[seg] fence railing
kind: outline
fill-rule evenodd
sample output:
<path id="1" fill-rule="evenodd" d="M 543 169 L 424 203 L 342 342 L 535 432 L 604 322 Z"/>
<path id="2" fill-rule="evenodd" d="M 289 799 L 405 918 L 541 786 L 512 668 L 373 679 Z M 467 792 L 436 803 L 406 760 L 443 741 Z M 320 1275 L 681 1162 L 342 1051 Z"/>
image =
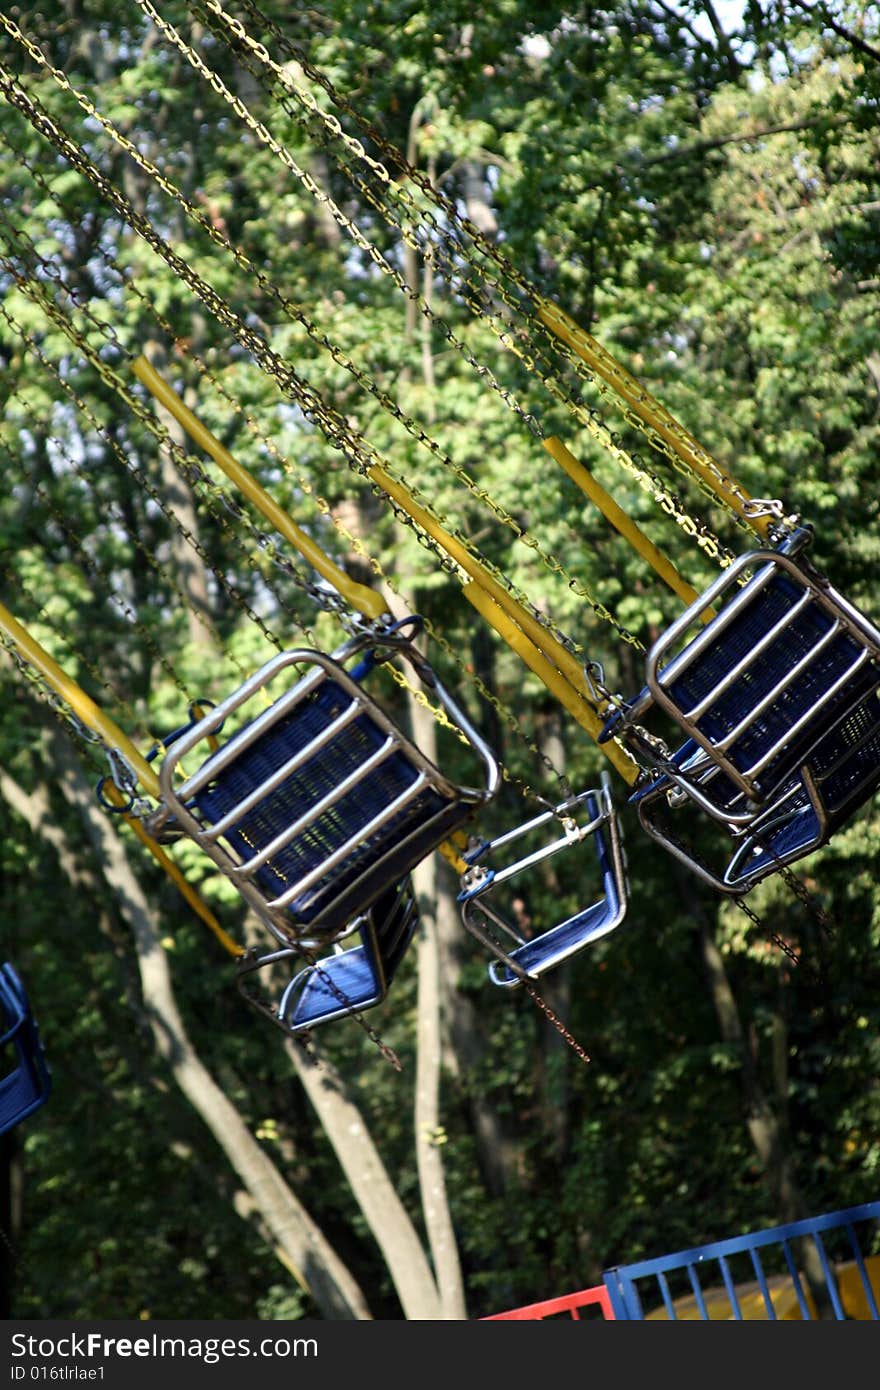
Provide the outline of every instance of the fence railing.
<path id="1" fill-rule="evenodd" d="M 588 1308 L 598 1308 L 599 1312 L 588 1315 L 613 1320 L 615 1315 L 612 1309 L 609 1291 L 603 1284 L 577 1292 L 525 1306 L 514 1310 L 489 1316 L 482 1320 L 540 1320 L 567 1317 L 581 1321 L 581 1310 Z"/>
<path id="2" fill-rule="evenodd" d="M 604 1271 L 602 1285 L 494 1315 L 490 1320 L 521 1320 L 560 1317 L 581 1318 L 581 1308 L 595 1308 L 588 1316 L 619 1320 L 880 1320 L 880 1202 L 874 1202 Z"/>

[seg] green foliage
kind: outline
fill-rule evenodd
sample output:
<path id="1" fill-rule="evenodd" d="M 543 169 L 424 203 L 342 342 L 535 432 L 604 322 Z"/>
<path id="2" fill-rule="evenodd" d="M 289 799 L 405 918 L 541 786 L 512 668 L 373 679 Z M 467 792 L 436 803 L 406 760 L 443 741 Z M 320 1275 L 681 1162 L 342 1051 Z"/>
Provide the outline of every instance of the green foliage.
<path id="1" fill-rule="evenodd" d="M 560 354 L 529 338 L 521 355 L 500 346 L 492 315 L 506 323 L 508 304 L 476 318 L 468 284 L 418 278 L 430 315 L 379 264 L 412 277 L 405 239 L 382 215 L 383 181 L 352 183 L 353 156 L 229 48 L 198 5 L 162 5 L 250 113 L 246 122 L 131 5 L 46 5 L 39 39 L 53 62 L 241 254 L 226 249 L 5 35 L 1 57 L 243 325 L 237 338 L 95 186 L 64 162 L 11 106 L 0 104 L 0 367 L 3 373 L 0 599 L 144 750 L 186 720 L 190 698 L 218 699 L 280 646 L 340 643 L 339 619 L 315 606 L 307 565 L 275 547 L 255 510 L 236 511 L 222 475 L 188 442 L 173 450 L 126 358 L 146 350 L 215 434 L 328 554 L 426 616 L 430 659 L 499 751 L 509 779 L 478 827 L 487 836 L 598 775 L 603 755 L 477 618 L 435 552 L 385 506 L 326 419 L 341 421 L 556 623 L 622 692 L 641 685 L 640 653 L 678 610 L 674 599 L 553 463 L 528 421 L 559 435 L 693 584 L 713 578 L 712 562 L 588 428 L 589 411 L 731 549 L 749 538 Z M 341 127 L 376 156 L 375 130 L 409 153 L 463 211 L 495 221 L 497 243 L 519 272 L 574 316 L 756 497 L 778 497 L 816 527 L 816 560 L 870 612 L 878 561 L 878 72 L 818 21 L 748 4 L 737 38 L 702 38 L 701 6 L 485 4 L 332 0 L 308 10 L 272 2 L 262 7 L 375 129 L 367 134 L 343 111 Z M 546 981 L 545 997 L 592 1058 L 584 1065 L 525 994 L 491 989 L 483 953 L 461 933 L 445 1024 L 469 1020 L 471 1048 L 446 1052 L 441 1121 L 448 1193 L 473 1317 L 585 1286 L 607 1267 L 781 1220 L 779 1201 L 749 1137 L 745 1074 L 750 1069 L 774 1113 L 808 1215 L 876 1197 L 878 1168 L 877 814 L 870 806 L 801 875 L 832 929 L 774 878 L 749 899 L 769 931 L 785 931 L 820 970 L 820 984 L 799 977 L 740 911 L 682 876 L 624 809 L 632 903 L 622 929 Z M 133 951 L 74 811 L 52 785 L 52 817 L 87 877 L 73 891 L 54 851 L 0 800 L 1 944 L 33 990 L 56 1081 L 52 1101 L 21 1133 L 27 1200 L 13 1316 L 294 1319 L 315 1314 L 309 1298 L 235 1209 L 237 1180 L 157 1060 L 143 1015 Z M 161 918 L 181 1009 L 203 1059 L 369 1293 L 374 1316 L 401 1315 L 377 1246 L 272 1028 L 236 995 L 229 959 L 126 831 L 126 846 Z M 355 1023 L 328 1026 L 320 1045 L 346 1079 L 414 1221 L 423 1227 L 410 1114 L 416 1043 L 416 963 L 409 956 L 372 1024 L 405 1063 L 400 1076 Z M 44 736 L 54 717 L 16 667 L 1 663 L 0 764 L 28 794 L 53 781 Z M 532 874 L 529 907 L 535 920 L 563 920 L 596 890 L 587 853 Z M 239 896 L 184 843 L 173 857 L 237 940 L 245 928 Z M 739 1028 L 725 1033 L 705 970 L 707 939 L 718 945 Z M 296 376 L 274 381 L 247 351 L 253 334 Z M 466 780 L 465 750 L 442 734 L 445 769 Z M 585 405 L 577 420 L 541 378 L 557 379 Z M 372 256 L 334 220 L 331 202 L 377 249 Z M 102 750 L 77 744 L 94 779 L 107 771 Z M 77 344 L 45 312 L 45 293 L 74 327 Z M 103 367 L 119 373 L 139 410 L 123 399 Z M 404 695 L 395 687 L 388 705 L 405 719 Z M 294 168 L 326 191 L 317 201 Z M 316 108 L 332 103 L 312 81 Z"/>

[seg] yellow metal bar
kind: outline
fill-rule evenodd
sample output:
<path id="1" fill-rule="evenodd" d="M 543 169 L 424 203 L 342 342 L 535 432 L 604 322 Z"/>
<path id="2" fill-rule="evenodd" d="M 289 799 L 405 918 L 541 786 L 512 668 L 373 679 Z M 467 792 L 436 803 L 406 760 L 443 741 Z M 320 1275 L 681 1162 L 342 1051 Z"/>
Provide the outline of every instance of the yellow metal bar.
<path id="1" fill-rule="evenodd" d="M 4 606 L 0 603 L 0 627 L 15 645 L 27 662 L 37 670 L 85 726 L 101 736 L 108 746 L 120 752 L 132 768 L 146 792 L 155 799 L 161 799 L 157 774 L 128 737 L 65 672 Z"/>
<path id="2" fill-rule="evenodd" d="M 439 852 L 459 875 L 463 875 L 467 870 L 469 866 L 466 861 L 457 851 L 451 841 L 444 841 L 438 847 Z"/>
<path id="3" fill-rule="evenodd" d="M 188 882 L 178 867 L 170 858 L 161 846 L 149 835 L 140 821 L 136 817 L 126 816 L 124 818 L 173 882 L 192 909 L 212 932 L 227 952 L 238 958 L 244 955 L 244 948 L 237 943 L 228 935 L 215 916 Z"/>
<path id="4" fill-rule="evenodd" d="M 143 355 L 133 362 L 133 372 L 153 395 L 203 449 L 211 456 L 226 475 L 259 510 L 270 523 L 352 607 L 369 619 L 376 620 L 385 613 L 387 604 L 377 591 L 353 581 L 289 516 L 243 466 L 239 464 L 207 427 L 199 420 L 178 395 Z"/>
<path id="5" fill-rule="evenodd" d="M 430 513 L 415 500 L 406 488 L 377 465 L 371 465 L 367 470 L 371 478 L 385 491 L 430 535 L 450 554 L 467 574 L 478 583 L 515 622 L 563 675 L 582 698 L 596 708 L 596 702 L 590 698 L 582 668 L 575 659 L 491 574 L 484 565 L 469 552 L 466 546 L 450 535 Z M 601 728 L 601 721 L 596 718 L 596 729 Z"/>
<path id="6" fill-rule="evenodd" d="M 568 346 L 620 396 L 645 423 L 649 425 L 710 488 L 732 512 L 740 517 L 757 533 L 763 537 L 767 535 L 771 519 L 768 515 L 751 516 L 743 505 L 751 498 L 708 453 L 643 386 L 594 339 L 557 305 L 543 299 L 538 301 L 537 315 L 549 330 Z"/>
<path id="7" fill-rule="evenodd" d="M 543 683 L 594 740 L 601 727 L 593 709 L 551 664 L 543 654 L 516 625 L 512 619 L 475 580 L 463 586 L 462 592 L 468 600 Z M 615 742 L 599 745 L 602 752 L 629 785 L 634 783 L 638 775 L 638 768 Z"/>
<path id="8" fill-rule="evenodd" d="M 58 664 L 4 606 L 0 603 L 0 629 L 10 638 L 26 661 L 37 670 L 86 727 L 99 734 L 108 746 L 122 753 L 149 795 L 159 801 L 160 792 L 157 774 L 128 737 L 63 670 Z M 243 955 L 243 949 L 230 938 L 206 905 L 201 900 L 166 853 L 146 831 L 137 818 L 127 815 L 123 817 L 173 880 L 189 904 L 217 936 L 226 949 L 236 956 Z M 109 779 L 105 785 L 105 794 L 119 805 L 123 804 L 122 794 Z"/>
<path id="9" fill-rule="evenodd" d="M 685 581 L 665 554 L 657 548 L 579 461 L 575 459 L 563 442 L 556 437 L 548 437 L 542 442 L 545 448 L 585 495 L 669 587 L 689 606 L 699 597 L 698 591 Z M 704 620 L 712 616 L 711 610 L 707 610 Z"/>
<path id="10" fill-rule="evenodd" d="M 239 945 L 228 935 L 215 916 L 184 877 L 181 871 L 164 850 L 149 834 L 140 820 L 125 813 L 122 817 L 150 852 L 176 886 L 192 909 L 209 928 L 228 952 L 237 958 L 245 954 L 243 947 Z M 112 782 L 107 782 L 105 794 L 118 805 L 123 805 L 124 798 Z"/>

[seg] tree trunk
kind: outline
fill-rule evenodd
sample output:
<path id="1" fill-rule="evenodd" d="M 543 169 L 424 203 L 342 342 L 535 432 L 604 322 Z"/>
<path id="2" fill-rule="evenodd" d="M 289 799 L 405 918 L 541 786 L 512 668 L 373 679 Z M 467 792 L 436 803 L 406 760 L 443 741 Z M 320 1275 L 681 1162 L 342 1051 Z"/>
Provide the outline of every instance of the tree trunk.
<path id="1" fill-rule="evenodd" d="M 775 1110 L 757 1077 L 754 1040 L 746 1036 L 721 955 L 702 906 L 683 875 L 678 875 L 691 917 L 699 924 L 700 948 L 722 1039 L 740 1049 L 747 1131 L 770 1187 L 782 1224 L 804 1218 L 805 1210 L 794 1167 L 785 1140 L 785 1130 L 779 1112 L 785 1113 L 786 1095 L 778 1091 Z M 814 1241 L 799 1242 L 804 1272 L 821 1317 L 830 1315 L 830 1305 L 824 1273 Z M 783 1018 L 778 1014 L 774 1021 L 775 1073 L 780 1081 L 778 1058 Z"/>
<path id="2" fill-rule="evenodd" d="M 161 949 L 159 925 L 127 860 L 122 841 L 96 803 L 77 760 L 60 735 L 53 737 L 53 755 L 63 793 L 81 816 L 108 885 L 116 895 L 120 910 L 131 928 L 138 961 L 143 998 L 158 1053 L 168 1065 L 178 1086 L 204 1121 L 247 1190 L 276 1242 L 287 1267 L 294 1267 L 324 1318 L 369 1320 L 371 1316 L 365 1298 L 348 1271 L 269 1158 L 249 1132 L 240 1115 L 205 1068 L 191 1044 L 178 1011 L 165 952 Z M 16 800 L 16 809 L 26 808 L 29 800 L 23 792 Z"/>
<path id="3" fill-rule="evenodd" d="M 415 1134 L 422 1207 L 445 1319 L 466 1319 L 464 1288 L 457 1244 L 448 1203 L 442 1154 L 439 1102 L 442 1057 L 440 1019 L 441 1005 L 438 930 L 438 903 L 442 891 L 436 854 L 418 865 L 412 874 L 419 904 L 421 927 L 418 936 L 418 1042 L 415 1099 Z M 422 753 L 437 764 L 436 727 L 432 714 L 411 697 L 409 703 L 414 741 Z"/>
<path id="4" fill-rule="evenodd" d="M 288 1043 L 288 1052 L 338 1158 L 346 1178 L 385 1260 L 406 1320 L 439 1320 L 443 1314 L 431 1270 L 412 1222 L 400 1200 L 357 1108 L 347 1096 L 343 1080 L 327 1060 L 321 1056 L 319 1067 L 309 1063 L 294 1044 Z"/>

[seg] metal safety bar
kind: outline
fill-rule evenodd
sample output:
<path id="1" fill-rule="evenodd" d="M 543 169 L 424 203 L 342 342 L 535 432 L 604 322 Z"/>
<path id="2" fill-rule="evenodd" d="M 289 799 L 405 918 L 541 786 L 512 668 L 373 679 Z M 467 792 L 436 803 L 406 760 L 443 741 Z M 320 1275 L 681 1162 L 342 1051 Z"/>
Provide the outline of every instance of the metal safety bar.
<path id="1" fill-rule="evenodd" d="M 158 777 L 165 813 L 196 842 L 239 890 L 283 946 L 307 936 L 332 940 L 387 887 L 440 844 L 497 790 L 501 773 L 493 754 L 408 637 L 383 630 L 362 632 L 331 655 L 304 648 L 278 654 L 168 746 Z M 453 783 L 406 738 L 359 682 L 369 669 L 393 656 L 407 659 L 479 757 L 485 780 L 481 787 Z M 235 732 L 190 775 L 182 775 L 182 761 L 289 668 L 308 668 L 295 684 Z M 353 673 L 344 667 L 358 653 L 367 653 Z"/>
<path id="2" fill-rule="evenodd" d="M 493 984 L 508 988 L 535 979 L 617 928 L 625 916 L 628 898 L 625 857 L 619 823 L 612 801 L 609 774 L 602 772 L 600 788 L 588 790 L 492 840 L 476 845 L 463 856 L 470 866 L 462 878 L 459 900 L 464 927 L 495 957 L 487 969 Z M 603 894 L 598 901 L 554 926 L 528 938 L 487 899 L 489 894 L 518 874 L 563 849 L 577 844 L 592 836 L 596 845 Z M 514 862 L 497 869 L 481 862 L 497 850 L 547 823 L 561 819 L 565 834 Z M 579 823 L 576 815 L 585 809 L 588 819 Z M 499 936 L 513 943 L 507 950 Z"/>

